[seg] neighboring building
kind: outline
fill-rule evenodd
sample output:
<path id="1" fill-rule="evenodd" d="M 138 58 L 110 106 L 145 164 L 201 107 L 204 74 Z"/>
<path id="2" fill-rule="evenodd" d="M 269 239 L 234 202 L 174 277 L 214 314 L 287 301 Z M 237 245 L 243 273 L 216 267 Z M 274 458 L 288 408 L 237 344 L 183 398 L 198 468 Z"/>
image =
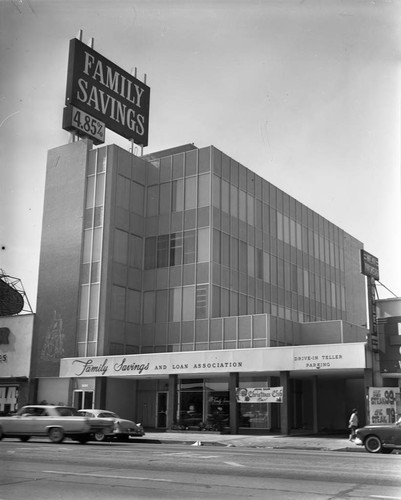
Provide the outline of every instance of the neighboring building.
<path id="1" fill-rule="evenodd" d="M 12 316 L 0 316 L 0 415 L 7 415 L 15 411 L 28 402 L 30 368 L 32 340 L 34 320 L 34 314 L 23 314 Z"/>
<path id="2" fill-rule="evenodd" d="M 401 387 L 400 380 L 401 382 L 401 298 L 391 298 L 376 301 L 376 306 L 378 327 L 380 354 L 379 352 L 380 366 L 380 373 L 383 380 L 383 386 Z"/>
<path id="3" fill-rule="evenodd" d="M 78 407 L 104 407 L 142 422 L 145 427 L 163 428 L 178 424 L 186 427 L 228 425 L 233 433 L 242 427 L 287 432 L 292 428 L 345 429 L 350 409 L 358 405 L 363 416 L 369 368 L 366 357 L 366 304 L 365 279 L 360 272 L 360 252 L 362 243 L 214 147 L 182 146 L 140 158 L 114 145 L 92 149 L 85 140 L 49 150 L 47 170 L 37 305 L 32 356 L 32 400 L 71 403 Z M 236 401 L 236 389 L 268 388 L 284 387 L 282 403 Z"/>

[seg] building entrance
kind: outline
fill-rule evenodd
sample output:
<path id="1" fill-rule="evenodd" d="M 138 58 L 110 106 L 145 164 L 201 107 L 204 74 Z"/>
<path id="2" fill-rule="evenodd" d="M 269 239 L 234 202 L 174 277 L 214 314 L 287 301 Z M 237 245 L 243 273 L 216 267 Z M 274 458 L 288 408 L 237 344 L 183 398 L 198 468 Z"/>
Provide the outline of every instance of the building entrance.
<path id="1" fill-rule="evenodd" d="M 156 428 L 166 428 L 167 424 L 168 397 L 168 393 L 166 392 L 158 392 L 157 395 L 156 413 L 157 412 Z"/>
<path id="2" fill-rule="evenodd" d="M 94 391 L 74 390 L 73 397 L 73 404 L 74 408 L 79 409 L 93 409 Z"/>

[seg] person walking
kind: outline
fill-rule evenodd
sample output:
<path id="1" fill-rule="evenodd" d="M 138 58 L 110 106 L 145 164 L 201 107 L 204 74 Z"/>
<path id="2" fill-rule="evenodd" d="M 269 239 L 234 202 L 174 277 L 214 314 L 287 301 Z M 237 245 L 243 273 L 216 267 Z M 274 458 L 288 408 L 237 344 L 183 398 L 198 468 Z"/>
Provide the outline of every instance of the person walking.
<path id="1" fill-rule="evenodd" d="M 357 409 L 353 409 L 351 415 L 349 419 L 349 423 L 348 427 L 349 427 L 351 433 L 349 437 L 350 441 L 354 440 L 356 436 L 356 432 L 355 432 L 358 427 L 359 422 Z"/>

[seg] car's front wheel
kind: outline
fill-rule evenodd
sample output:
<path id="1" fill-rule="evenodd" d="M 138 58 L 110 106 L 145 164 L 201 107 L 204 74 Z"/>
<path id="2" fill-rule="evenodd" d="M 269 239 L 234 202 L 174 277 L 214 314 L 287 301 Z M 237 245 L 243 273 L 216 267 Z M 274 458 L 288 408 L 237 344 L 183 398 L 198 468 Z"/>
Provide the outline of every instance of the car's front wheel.
<path id="1" fill-rule="evenodd" d="M 20 439 L 22 442 L 26 442 L 30 440 L 29 439 L 32 437 L 30 436 L 21 436 Z"/>
<path id="2" fill-rule="evenodd" d="M 106 438 L 105 434 L 101 432 L 98 432 L 94 434 L 95 441 L 102 442 L 106 440 Z"/>
<path id="3" fill-rule="evenodd" d="M 382 450 L 382 445 L 381 441 L 379 437 L 374 435 L 372 435 L 367 437 L 364 443 L 365 449 L 370 453 L 380 453 Z"/>
<path id="4" fill-rule="evenodd" d="M 64 433 L 62 429 L 57 427 L 50 429 L 48 434 L 50 441 L 57 444 L 62 442 L 64 439 Z"/>

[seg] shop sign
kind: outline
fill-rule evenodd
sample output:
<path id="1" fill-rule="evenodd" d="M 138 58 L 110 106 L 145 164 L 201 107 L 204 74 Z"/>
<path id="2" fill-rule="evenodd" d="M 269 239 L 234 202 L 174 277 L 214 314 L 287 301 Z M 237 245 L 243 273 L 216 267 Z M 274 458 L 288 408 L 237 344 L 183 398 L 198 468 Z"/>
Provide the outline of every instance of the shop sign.
<path id="1" fill-rule="evenodd" d="M 397 400 L 399 397 L 400 392 L 399 388 L 393 387 L 369 387 L 369 407 L 370 423 L 373 424 L 394 423 L 396 420 L 396 408 Z"/>
<path id="2" fill-rule="evenodd" d="M 365 368 L 365 343 L 356 343 L 354 344 L 342 344 L 245 349 L 216 351 L 207 351 L 151 354 L 118 356 L 107 356 L 61 359 L 60 368 L 60 377 L 88 377 L 129 376 L 133 377 L 156 376 L 161 376 L 173 374 L 202 374 L 240 372 L 263 372 L 305 370 L 361 369 Z"/>
<path id="3" fill-rule="evenodd" d="M 283 386 L 270 388 L 266 387 L 242 388 L 236 388 L 236 399 L 238 403 L 283 403 Z"/>
<path id="4" fill-rule="evenodd" d="M 66 102 L 67 107 L 74 106 L 85 113 L 79 117 L 75 114 L 70 115 L 80 123 L 75 129 L 82 134 L 87 132 L 90 137 L 98 135 L 97 140 L 101 141 L 104 134 L 103 124 L 109 129 L 141 146 L 148 146 L 149 109 L 150 101 L 150 88 L 145 84 L 107 59 L 87 45 L 77 39 L 71 39 L 70 44 L 67 79 Z M 92 116 L 97 120 L 91 120 Z"/>

